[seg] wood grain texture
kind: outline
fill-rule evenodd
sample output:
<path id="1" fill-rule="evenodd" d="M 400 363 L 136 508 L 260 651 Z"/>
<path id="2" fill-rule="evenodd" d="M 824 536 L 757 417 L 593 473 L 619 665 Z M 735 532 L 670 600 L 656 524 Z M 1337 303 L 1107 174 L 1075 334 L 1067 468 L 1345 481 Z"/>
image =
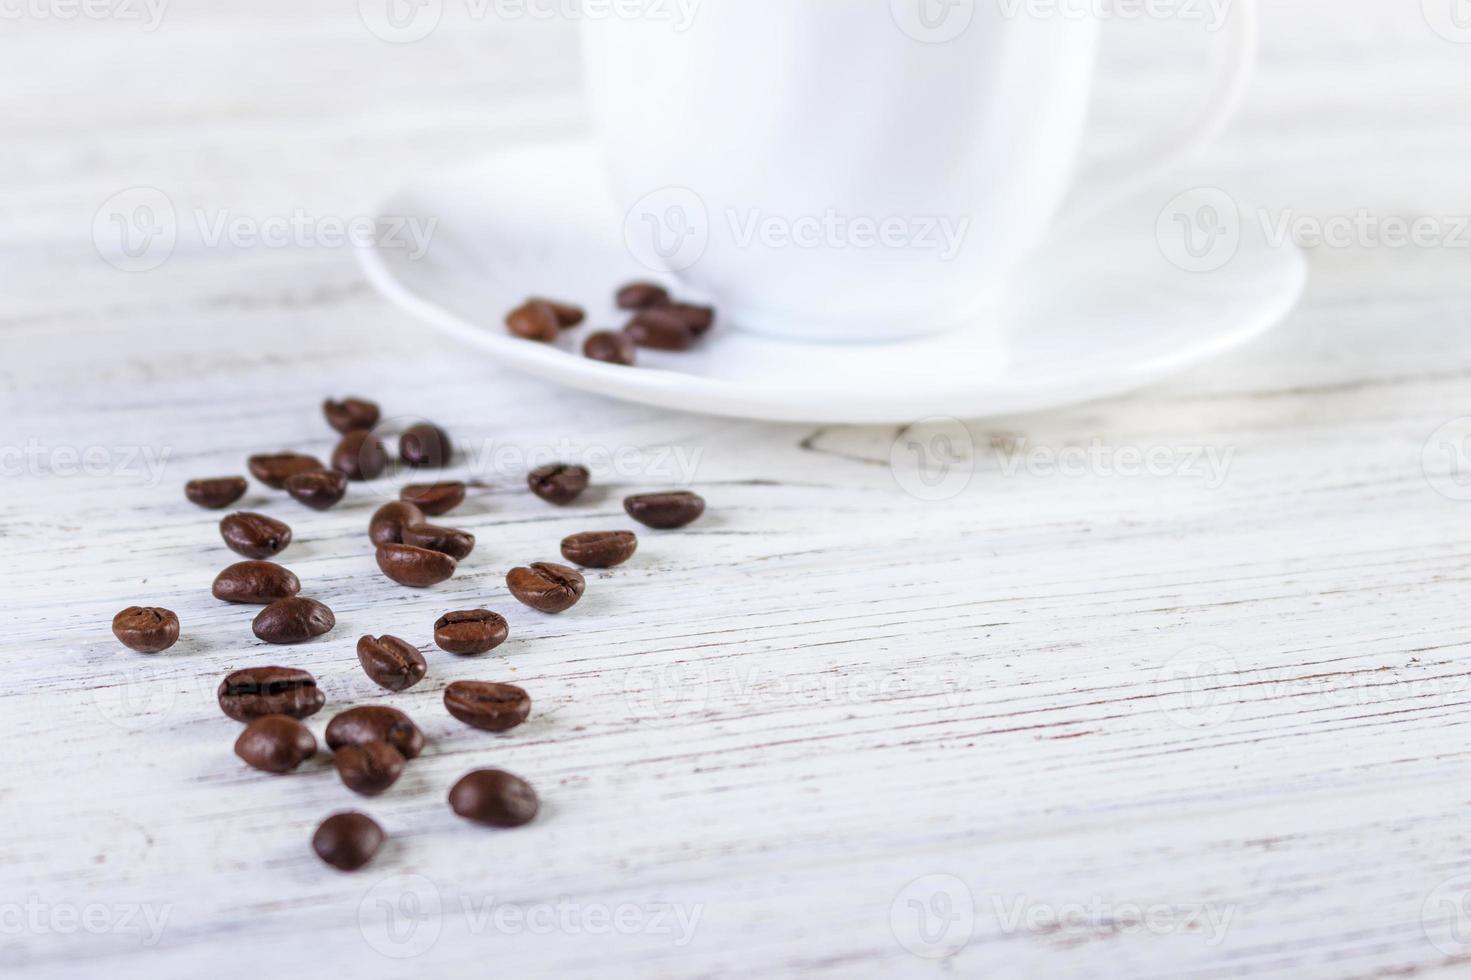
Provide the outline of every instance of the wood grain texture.
<path id="1" fill-rule="evenodd" d="M 396 180 L 468 153 L 582 127 L 573 32 L 566 23 L 479 21 L 451 3 L 442 29 L 417 45 L 391 46 L 365 34 L 352 6 L 178 1 L 152 34 L 117 23 L 19 18 L 0 32 L 0 343 L 4 644 L 0 974 L 17 977 L 813 976 L 1452 977 L 1471 969 L 1471 839 L 1471 683 L 1466 634 L 1471 492 L 1437 467 L 1471 394 L 1471 248 L 1313 248 L 1309 296 L 1287 324 L 1251 347 L 1132 397 L 1050 413 L 910 430 L 786 427 L 667 414 L 551 388 L 458 352 L 372 296 L 342 248 L 209 247 L 188 241 L 158 270 L 128 276 L 100 261 L 89 232 L 99 202 L 135 184 L 163 188 L 178 206 L 251 215 L 363 215 Z M 1267 10 L 1265 59 L 1249 105 L 1213 158 L 1160 195 L 1207 183 L 1279 213 L 1453 218 L 1471 211 L 1470 50 L 1430 31 L 1415 4 L 1292 0 Z M 485 483 L 449 521 L 477 534 L 477 550 L 445 586 L 411 593 L 378 576 L 362 529 L 389 483 L 319 515 L 256 486 L 242 503 L 291 522 L 298 540 L 280 557 L 339 618 L 329 637 L 296 649 L 265 648 L 248 631 L 253 611 L 212 601 L 209 580 L 229 560 L 209 514 L 183 501 L 187 478 L 237 472 L 256 450 L 331 450 L 319 400 L 351 392 L 376 397 L 393 419 L 433 418 L 467 450 L 454 472 Z M 386 796 L 365 802 L 340 786 L 325 755 L 288 778 L 250 772 L 230 752 L 238 727 L 218 712 L 213 688 L 231 668 L 278 661 L 313 669 L 329 695 L 313 731 L 349 703 L 394 703 L 422 722 L 431 746 Z M 584 602 L 555 619 L 516 606 L 501 581 L 510 565 L 551 558 L 565 533 L 624 526 L 623 493 L 688 484 L 709 499 L 708 517 L 682 533 L 647 533 L 628 566 L 591 574 Z M 443 802 L 459 773 L 501 765 L 535 782 L 545 810 L 532 826 L 498 833 L 464 825 Z M 1193 65 L 1134 38 L 1133 56 L 1110 61 L 1103 120 L 1125 124 L 1164 109 L 1149 94 L 1178 91 Z M 513 681 L 533 694 L 532 720 L 504 737 L 469 730 L 442 711 L 442 687 L 459 678 Z M 307 844 L 317 821 L 347 807 L 373 813 L 392 840 L 368 871 L 346 877 L 319 864 Z M 352 643 L 367 632 L 405 635 L 427 651 L 429 679 L 399 696 L 376 691 L 357 666 Z M 483 604 L 509 616 L 512 639 L 484 658 L 454 659 L 429 644 L 431 622 L 447 609 Z M 176 609 L 185 637 L 166 655 L 139 657 L 111 640 L 111 615 L 134 602 Z M 524 470 L 553 456 L 590 459 L 595 487 L 575 506 L 557 510 L 524 491 Z M 1136 452 L 1157 462 L 1141 476 L 1116 472 Z"/>

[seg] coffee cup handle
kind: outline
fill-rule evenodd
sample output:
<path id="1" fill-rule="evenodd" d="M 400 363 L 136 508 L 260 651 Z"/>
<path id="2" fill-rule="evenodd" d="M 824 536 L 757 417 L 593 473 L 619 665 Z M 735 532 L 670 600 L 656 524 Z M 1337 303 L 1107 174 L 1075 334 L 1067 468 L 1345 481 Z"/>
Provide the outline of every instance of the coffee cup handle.
<path id="1" fill-rule="evenodd" d="M 1152 136 L 1144 145 L 1094 165 L 1083 173 L 1061 210 L 1056 228 L 1078 225 L 1139 192 L 1176 169 L 1221 133 L 1241 104 L 1254 71 L 1259 37 L 1259 0 L 1233 0 L 1227 38 L 1228 51 L 1212 91 L 1189 116 L 1163 132 Z"/>

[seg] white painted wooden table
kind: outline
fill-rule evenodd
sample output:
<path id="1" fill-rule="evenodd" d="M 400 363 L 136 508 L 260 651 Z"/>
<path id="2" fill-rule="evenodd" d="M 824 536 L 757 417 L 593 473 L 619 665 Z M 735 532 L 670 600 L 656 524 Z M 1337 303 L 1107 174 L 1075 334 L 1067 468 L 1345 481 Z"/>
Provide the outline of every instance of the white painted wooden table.
<path id="1" fill-rule="evenodd" d="M 188 234 L 157 270 L 127 275 L 98 258 L 90 228 L 102 201 L 137 185 L 163 189 L 182 214 L 352 219 L 403 177 L 469 153 L 582 128 L 573 31 L 563 20 L 497 19 L 450 1 L 439 29 L 417 44 L 389 45 L 365 31 L 352 4 L 173 2 L 154 31 L 122 18 L 58 20 L 63 3 L 37 0 L 0 25 L 0 434 L 4 684 L 0 684 L 0 974 L 7 977 L 854 976 L 1463 976 L 1471 968 L 1470 481 L 1448 467 L 1471 430 L 1471 249 L 1449 233 L 1471 209 L 1471 47 L 1436 34 L 1416 2 L 1285 0 L 1267 10 L 1264 61 L 1249 106 L 1211 160 L 1161 194 L 1210 183 L 1281 218 L 1435 219 L 1448 238 L 1438 247 L 1318 246 L 1307 300 L 1286 325 L 1250 348 L 1126 400 L 951 428 L 949 470 L 913 471 L 910 443 L 939 450 L 936 433 L 748 424 L 655 412 L 546 388 L 426 336 L 367 290 L 344 248 L 203 243 Z M 376 499 L 364 491 L 325 516 L 252 492 L 246 500 L 296 525 L 285 561 L 339 616 L 335 633 L 302 649 L 265 649 L 247 630 L 251 611 L 213 602 L 207 583 L 230 556 L 179 488 L 189 477 L 235 471 L 257 449 L 331 449 L 316 403 L 348 391 L 377 397 L 391 415 L 435 418 L 475 452 L 486 488 L 456 517 L 481 543 L 451 584 L 414 594 L 381 581 L 361 532 Z M 310 667 L 330 694 L 313 730 L 350 702 L 392 700 L 421 720 L 432 746 L 384 798 L 352 798 L 321 758 L 305 772 L 275 779 L 243 768 L 212 690 L 229 668 L 272 661 Z M 710 516 L 684 534 L 648 534 L 632 565 L 592 577 L 585 602 L 557 620 L 519 609 L 500 579 L 511 563 L 550 557 L 566 532 L 623 525 L 621 494 L 684 479 L 710 499 Z M 380 699 L 356 666 L 352 641 L 370 630 L 427 639 L 442 610 L 482 602 L 510 616 L 514 638 L 492 656 L 457 662 L 430 647 L 431 677 L 411 693 Z M 546 809 L 529 828 L 495 833 L 462 824 L 443 804 L 451 780 L 476 765 L 502 765 L 536 782 Z M 515 680 L 534 694 L 534 719 L 503 738 L 468 731 L 443 714 L 438 692 L 455 677 Z M 324 868 L 307 848 L 316 821 L 349 806 L 373 813 L 393 840 L 370 869 L 351 877 Z M 1107 121 L 1157 109 L 1193 61 L 1142 43 L 1109 73 Z M 554 511 L 519 488 L 528 458 L 601 452 L 616 464 L 577 507 Z M 111 641 L 110 616 L 132 602 L 177 609 L 186 634 L 167 655 L 141 658 Z"/>

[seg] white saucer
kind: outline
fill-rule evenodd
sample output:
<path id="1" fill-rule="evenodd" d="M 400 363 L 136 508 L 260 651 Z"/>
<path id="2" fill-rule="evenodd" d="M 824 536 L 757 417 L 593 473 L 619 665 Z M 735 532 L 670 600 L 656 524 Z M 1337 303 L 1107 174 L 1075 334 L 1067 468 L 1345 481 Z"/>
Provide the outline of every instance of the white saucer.
<path id="1" fill-rule="evenodd" d="M 607 365 L 580 356 L 581 339 L 589 330 L 619 327 L 628 318 L 614 309 L 610 294 L 623 281 L 654 278 L 623 246 L 623 217 L 606 190 L 596 150 L 589 143 L 572 142 L 513 149 L 447 171 L 429 174 L 392 197 L 379 211 L 380 243 L 358 250 L 368 278 L 386 296 L 425 322 L 485 351 L 499 362 L 569 386 L 644 404 L 736 417 L 826 423 L 907 423 L 934 416 L 973 418 L 1075 403 L 1131 390 L 1247 341 L 1275 325 L 1294 305 L 1305 282 L 1305 263 L 1295 246 L 1272 247 L 1243 225 L 1235 255 L 1213 272 L 1187 271 L 1167 258 L 1157 235 L 1159 203 L 1123 208 L 1059 237 L 1028 260 L 1004 306 L 1006 353 L 962 329 L 895 343 L 838 345 L 780 340 L 746 333 L 720 322 L 695 350 L 679 354 L 640 350 L 636 368 Z M 584 305 L 590 321 L 552 346 L 513 338 L 503 327 L 503 314 L 534 294 Z M 405 247 L 404 219 L 437 222 L 422 256 Z"/>

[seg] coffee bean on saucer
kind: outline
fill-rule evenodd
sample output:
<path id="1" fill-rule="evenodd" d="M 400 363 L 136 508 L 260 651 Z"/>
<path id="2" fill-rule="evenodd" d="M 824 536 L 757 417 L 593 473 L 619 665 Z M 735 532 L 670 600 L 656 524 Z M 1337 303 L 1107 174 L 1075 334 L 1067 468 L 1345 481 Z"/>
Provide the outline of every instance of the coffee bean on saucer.
<path id="1" fill-rule="evenodd" d="M 637 546 L 637 536 L 631 531 L 594 531 L 575 534 L 564 538 L 561 543 L 561 552 L 564 558 L 584 567 L 599 568 L 610 568 L 621 564 L 629 559 L 635 553 Z"/>
<path id="2" fill-rule="evenodd" d="M 514 567 L 506 576 L 507 585 L 513 596 L 527 606 L 545 613 L 560 613 L 577 603 L 583 595 L 585 588 L 585 578 L 573 569 L 555 563 L 537 562 L 527 567 Z"/>
<path id="3" fill-rule="evenodd" d="M 461 561 L 470 554 L 475 544 L 475 537 L 471 532 L 423 523 L 406 526 L 402 533 L 402 544 L 439 552 Z"/>
<path id="4" fill-rule="evenodd" d="M 673 529 L 685 526 L 700 517 L 705 509 L 705 500 L 697 494 L 687 491 L 672 491 L 628 496 L 624 501 L 624 509 L 629 516 L 651 528 L 660 529 Z"/>
<path id="5" fill-rule="evenodd" d="M 278 600 L 294 596 L 300 591 L 300 582 L 292 572 L 280 565 L 269 561 L 251 560 L 234 563 L 223 570 L 216 576 L 212 586 L 212 593 L 216 599 L 232 603 L 245 604 L 267 605 Z"/>
<path id="6" fill-rule="evenodd" d="M 283 774 L 293 771 L 317 752 L 317 742 L 309 729 L 299 721 L 287 715 L 274 714 L 256 718 L 239 735 L 234 747 L 235 754 L 253 768 L 270 773 Z"/>
<path id="7" fill-rule="evenodd" d="M 220 509 L 237 501 L 247 491 L 248 483 L 244 477 L 236 476 L 221 477 L 190 480 L 186 485 L 185 492 L 187 499 L 198 506 L 209 509 Z"/>
<path id="8" fill-rule="evenodd" d="M 505 771 L 494 769 L 481 769 L 468 773 L 455 783 L 449 793 L 449 804 L 456 814 L 477 823 L 498 827 L 516 827 L 530 822 L 537 814 L 539 803 L 534 789 L 525 781 Z"/>
<path id="9" fill-rule="evenodd" d="M 283 522 L 261 514 L 243 511 L 229 514 L 220 521 L 219 528 L 223 540 L 232 551 L 251 559 L 263 559 L 272 557 L 285 549 L 292 539 L 292 529 Z"/>
<path id="10" fill-rule="evenodd" d="M 681 317 L 692 332 L 697 338 L 707 333 L 714 324 L 715 316 L 715 311 L 713 307 L 681 302 L 668 304 L 664 309 Z"/>
<path id="11" fill-rule="evenodd" d="M 641 311 L 623 328 L 623 332 L 638 346 L 667 351 L 686 351 L 694 344 L 695 334 L 684 318 L 663 308 L 654 308 Z"/>
<path id="12" fill-rule="evenodd" d="M 427 661 L 415 646 L 400 638 L 386 635 L 379 637 L 365 635 L 358 640 L 356 648 L 358 658 L 367 676 L 375 683 L 388 690 L 398 692 L 408 689 L 423 679 L 427 671 Z"/>
<path id="13" fill-rule="evenodd" d="M 285 487 L 289 495 L 306 506 L 319 511 L 330 509 L 342 500 L 347 491 L 348 479 L 344 473 L 334 470 L 318 470 L 293 475 L 287 479 Z"/>
<path id="14" fill-rule="evenodd" d="M 217 693 L 218 702 L 224 714 L 238 721 L 247 722 L 269 715 L 286 715 L 300 720 L 316 713 L 326 701 L 313 676 L 304 670 L 275 666 L 265 666 L 240 669 L 226 676 L 219 686 Z"/>
<path id="15" fill-rule="evenodd" d="M 357 812 L 342 812 L 330 816 L 317 828 L 312 840 L 313 850 L 322 861 L 339 870 L 347 872 L 356 871 L 370 862 L 383 843 L 385 836 L 380 826 L 368 816 Z"/>
<path id="16" fill-rule="evenodd" d="M 364 796 L 377 796 L 392 786 L 403 772 L 405 759 L 392 745 L 385 742 L 377 741 L 356 745 L 345 745 L 335 751 L 333 761 L 342 782 L 349 789 Z"/>
<path id="17" fill-rule="evenodd" d="M 400 491 L 400 500 L 412 504 L 420 509 L 424 515 L 437 516 L 447 513 L 460 505 L 466 497 L 466 485 L 456 480 L 432 483 L 412 484 L 404 486 Z"/>
<path id="18" fill-rule="evenodd" d="M 510 333 L 523 339 L 541 342 L 550 342 L 557 339 L 561 325 L 554 309 L 544 302 L 530 301 L 516 308 L 506 315 L 505 323 Z"/>
<path id="19" fill-rule="evenodd" d="M 398 709 L 382 705 L 367 705 L 348 709 L 334 716 L 326 728 L 325 737 L 328 747 L 335 752 L 345 745 L 361 745 L 373 742 L 385 742 L 393 746 L 406 759 L 418 758 L 424 747 L 425 741 L 421 732 L 409 717 Z"/>
<path id="20" fill-rule="evenodd" d="M 179 637 L 180 625 L 177 615 L 170 610 L 159 607 L 131 606 L 116 614 L 112 622 L 112 630 L 115 636 L 124 646 L 141 653 L 158 653 L 173 646 Z"/>
<path id="21" fill-rule="evenodd" d="M 371 430 L 357 429 L 345 434 L 332 453 L 332 468 L 344 474 L 349 480 L 362 481 L 375 479 L 383 473 L 388 464 L 388 458 L 383 444 Z"/>
<path id="22" fill-rule="evenodd" d="M 632 282 L 621 287 L 616 293 L 616 301 L 619 308 L 627 310 L 641 310 L 664 305 L 669 302 L 669 293 L 659 285 L 647 282 Z"/>
<path id="23" fill-rule="evenodd" d="M 602 362 L 625 366 L 633 366 L 636 360 L 636 346 L 629 337 L 621 333 L 610 331 L 599 331 L 587 336 L 583 346 L 584 357 Z"/>
<path id="24" fill-rule="evenodd" d="M 413 467 L 439 468 L 448 465 L 452 458 L 452 447 L 448 435 L 437 426 L 427 423 L 419 423 L 402 432 L 399 444 L 399 454 L 404 463 Z"/>
<path id="25" fill-rule="evenodd" d="M 546 306 L 552 310 L 561 328 L 565 329 L 577 326 L 585 320 L 585 311 L 581 308 L 571 304 L 539 297 L 534 297 L 528 300 L 528 304 L 538 303 Z"/>
<path id="26" fill-rule="evenodd" d="M 277 600 L 268 605 L 257 614 L 251 626 L 256 637 L 267 643 L 282 645 L 301 643 L 325 634 L 336 626 L 335 616 L 327 606 L 316 600 L 295 596 Z"/>
<path id="27" fill-rule="evenodd" d="M 384 544 L 377 547 L 376 558 L 377 564 L 386 576 L 399 584 L 415 588 L 425 588 L 444 582 L 454 574 L 457 560 L 444 553 L 408 544 Z"/>
<path id="28" fill-rule="evenodd" d="M 456 655 L 474 655 L 484 653 L 498 646 L 507 639 L 509 631 L 508 624 L 503 616 L 486 609 L 450 612 L 440 617 L 434 624 L 434 640 L 441 649 Z"/>
<path id="29" fill-rule="evenodd" d="M 249 458 L 248 467 L 252 475 L 258 480 L 273 489 L 282 489 L 287 479 L 293 474 L 326 468 L 317 458 L 309 455 L 288 452 L 284 453 L 254 455 Z"/>
<path id="30" fill-rule="evenodd" d="M 452 716 L 468 725 L 485 731 L 498 732 L 508 731 L 524 722 L 529 715 L 531 704 L 530 696 L 521 688 L 510 684 L 479 681 L 456 681 L 447 686 L 443 695 L 445 707 Z"/>
<path id="31" fill-rule="evenodd" d="M 590 474 L 584 466 L 553 463 L 536 468 L 529 473 L 527 479 L 529 487 L 537 496 L 546 501 L 558 505 L 565 505 L 576 499 L 588 485 Z"/>
<path id="32" fill-rule="evenodd" d="M 369 536 L 374 545 L 394 544 L 401 543 L 403 528 L 409 525 L 424 523 L 425 515 L 421 509 L 413 504 L 405 501 L 395 501 L 386 504 L 379 508 L 370 519 Z"/>
<path id="33" fill-rule="evenodd" d="M 380 410 L 378 404 L 365 399 L 351 397 L 338 401 L 330 399 L 325 400 L 322 407 L 328 424 L 337 431 L 344 434 L 357 429 L 372 429 L 377 425 L 380 418 Z"/>

